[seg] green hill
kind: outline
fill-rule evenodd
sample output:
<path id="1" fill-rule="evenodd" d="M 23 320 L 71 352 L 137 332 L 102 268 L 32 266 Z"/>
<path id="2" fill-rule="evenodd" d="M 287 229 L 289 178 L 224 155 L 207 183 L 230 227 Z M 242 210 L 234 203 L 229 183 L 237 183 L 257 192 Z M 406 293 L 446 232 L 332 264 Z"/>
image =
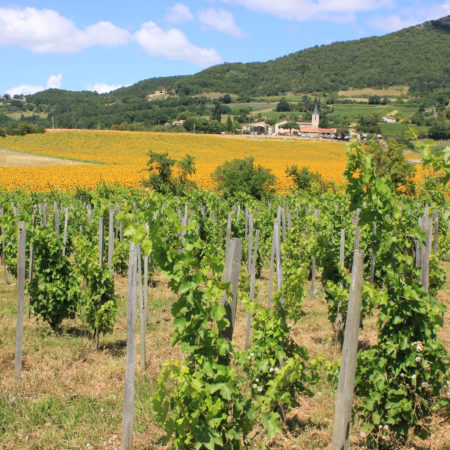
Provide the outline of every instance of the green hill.
<path id="1" fill-rule="evenodd" d="M 228 63 L 212 67 L 191 76 L 152 78 L 113 92 L 115 98 L 137 97 L 161 88 L 171 89 L 190 95 L 205 92 L 225 92 L 243 95 L 263 96 L 276 95 L 287 92 L 330 92 L 344 89 L 370 87 L 379 88 L 394 85 L 407 85 L 416 93 L 450 86 L 450 25 L 446 25 L 448 17 L 408 28 L 383 36 L 317 46 L 263 63 Z"/>
<path id="2" fill-rule="evenodd" d="M 0 127 L 11 127 L 22 119 L 44 127 L 52 127 L 52 119 L 57 128 L 109 128 L 123 124 L 146 130 L 181 117 L 209 118 L 214 105 L 208 93 L 234 94 L 242 98 L 230 107 L 223 105 L 222 114 L 234 114 L 240 122 L 245 121 L 249 111 L 238 111 L 249 97 L 260 99 L 260 103 L 272 96 L 265 111 L 270 110 L 279 97 L 288 93 L 292 98 L 300 99 L 304 93 L 324 98 L 327 93 L 327 103 L 333 103 L 337 98 L 337 91 L 353 88 L 386 88 L 390 86 L 409 86 L 409 96 L 414 97 L 415 107 L 439 106 L 444 109 L 450 96 L 450 16 L 408 28 L 383 36 L 317 46 L 266 62 L 258 63 L 226 63 L 212 67 L 190 76 L 177 76 L 148 79 L 106 94 L 87 92 L 74 92 L 52 89 L 28 96 L 25 103 L 18 98 L 0 103 Z M 150 102 L 147 96 L 163 88 L 171 94 L 153 97 Z M 296 109 L 307 115 L 311 105 Z"/>

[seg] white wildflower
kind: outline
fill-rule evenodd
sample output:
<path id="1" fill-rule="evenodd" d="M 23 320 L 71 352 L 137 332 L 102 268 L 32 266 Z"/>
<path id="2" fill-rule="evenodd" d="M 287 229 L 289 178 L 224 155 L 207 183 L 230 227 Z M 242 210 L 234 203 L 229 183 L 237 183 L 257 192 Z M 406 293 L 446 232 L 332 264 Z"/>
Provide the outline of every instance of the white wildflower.
<path id="1" fill-rule="evenodd" d="M 420 362 L 421 361 L 421 357 L 417 356 L 415 359 L 416 362 Z"/>
<path id="2" fill-rule="evenodd" d="M 257 391 L 258 389 L 258 392 L 262 392 L 263 388 L 262 390 L 262 387 L 258 387 Z"/>

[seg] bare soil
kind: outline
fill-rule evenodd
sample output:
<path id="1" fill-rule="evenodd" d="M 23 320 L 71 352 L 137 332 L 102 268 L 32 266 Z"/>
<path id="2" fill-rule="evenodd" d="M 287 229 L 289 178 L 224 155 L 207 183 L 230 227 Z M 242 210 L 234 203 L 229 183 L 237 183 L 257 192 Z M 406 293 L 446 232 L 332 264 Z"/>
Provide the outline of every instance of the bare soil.
<path id="1" fill-rule="evenodd" d="M 0 148 L 0 167 L 18 167 L 41 166 L 58 166 L 63 165 L 86 164 L 81 162 L 65 159 L 55 158 L 43 156 L 33 155 L 28 153 L 4 149 Z"/>

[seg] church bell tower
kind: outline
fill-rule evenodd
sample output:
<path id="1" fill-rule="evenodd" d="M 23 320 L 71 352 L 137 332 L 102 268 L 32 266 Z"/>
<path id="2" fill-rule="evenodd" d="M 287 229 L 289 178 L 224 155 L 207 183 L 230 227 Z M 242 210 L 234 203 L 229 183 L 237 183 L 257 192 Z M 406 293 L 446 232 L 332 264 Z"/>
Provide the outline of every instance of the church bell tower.
<path id="1" fill-rule="evenodd" d="M 312 128 L 319 128 L 319 116 L 317 102 L 315 105 L 314 111 L 312 115 Z"/>

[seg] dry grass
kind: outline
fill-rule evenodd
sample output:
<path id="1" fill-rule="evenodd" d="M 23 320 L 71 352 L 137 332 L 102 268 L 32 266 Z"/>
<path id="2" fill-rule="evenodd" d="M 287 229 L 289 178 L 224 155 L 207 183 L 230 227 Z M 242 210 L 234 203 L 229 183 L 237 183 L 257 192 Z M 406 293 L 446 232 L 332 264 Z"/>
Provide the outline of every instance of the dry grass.
<path id="1" fill-rule="evenodd" d="M 62 165 L 85 164 L 80 162 L 59 158 L 55 158 L 35 155 L 20 151 L 14 151 L 0 148 L 0 167 L 15 167 L 58 166 Z"/>
<path id="2" fill-rule="evenodd" d="M 25 320 L 23 374 L 20 383 L 14 381 L 14 357 L 16 302 L 16 284 L 5 285 L 0 276 L 0 425 L 0 447 L 5 449 L 34 448 L 119 448 L 120 440 L 126 342 L 126 279 L 116 276 L 116 293 L 120 296 L 119 316 L 112 335 L 102 336 L 100 352 L 95 352 L 90 334 L 79 321 L 64 321 L 61 334 L 54 334 L 47 325 L 33 318 Z M 149 310 L 146 342 L 147 348 L 147 371 L 139 369 L 139 356 L 136 361 L 136 413 L 134 443 L 136 448 L 164 448 L 160 440 L 164 433 L 155 423 L 152 417 L 151 398 L 162 363 L 169 358 L 182 358 L 180 351 L 170 345 L 171 320 L 170 307 L 175 298 L 167 286 L 167 279 L 159 273 L 152 276 L 153 286 L 149 288 Z M 324 381 L 315 391 L 314 398 L 300 397 L 300 406 L 289 413 L 285 433 L 268 443 L 259 432 L 255 435 L 272 448 L 293 449 L 321 449 L 330 447 L 332 433 L 335 397 L 334 387 Z M 293 339 L 309 349 L 311 357 L 321 354 L 331 360 L 339 359 L 339 353 L 330 338 L 332 329 L 327 317 L 327 308 L 320 292 L 313 300 L 308 291 L 304 303 L 304 315 L 293 331 Z M 435 416 L 431 424 L 432 434 L 429 440 L 410 442 L 417 449 L 444 449 L 450 446 L 450 424 L 443 422 L 443 417 Z M 239 306 L 234 340 L 241 349 L 244 345 L 247 314 L 244 308 Z M 376 341 L 375 318 L 367 319 L 360 341 L 371 343 Z M 264 302 L 267 294 L 267 270 L 259 282 L 259 299 Z M 351 448 L 360 448 L 359 428 L 355 425 L 352 429 Z M 447 325 L 439 334 L 448 349 L 450 346 L 450 331 Z M 441 300 L 450 305 L 449 283 L 439 295 Z M 139 336 L 137 336 L 137 351 L 139 355 Z M 448 273 L 449 262 L 443 267 Z"/>
<path id="3" fill-rule="evenodd" d="M 407 94 L 409 87 L 407 86 L 392 86 L 385 89 L 379 89 L 367 88 L 342 90 L 338 92 L 339 97 L 350 98 L 375 95 L 391 97 L 397 97 L 401 95 Z"/>

